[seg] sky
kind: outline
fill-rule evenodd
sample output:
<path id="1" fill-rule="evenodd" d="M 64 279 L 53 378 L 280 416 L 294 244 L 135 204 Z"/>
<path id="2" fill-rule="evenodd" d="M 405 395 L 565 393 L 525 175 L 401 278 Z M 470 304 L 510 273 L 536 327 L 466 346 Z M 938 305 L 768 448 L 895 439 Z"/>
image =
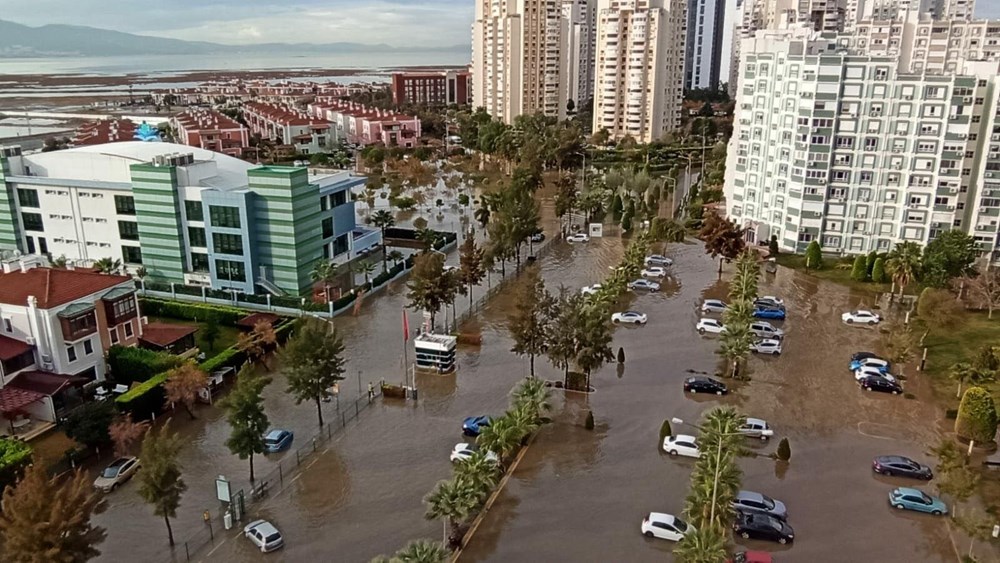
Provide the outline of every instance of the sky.
<path id="1" fill-rule="evenodd" d="M 230 44 L 248 44 L 273 42 L 296 43 L 350 42 L 399 46 L 429 47 L 470 44 L 474 8 L 471 0 L 130 0 L 0 0 L 0 18 L 32 26 L 54 23 L 90 26 L 147 35 Z M 1000 19 L 1000 0 L 977 0 L 977 16 Z"/>
<path id="2" fill-rule="evenodd" d="M 470 44 L 474 9 L 472 0 L 131 0 L 0 0 L 0 18 L 27 25 L 62 24 L 89 26 L 145 35 L 231 44 L 273 43 L 317 43 L 350 42 L 399 46 L 430 47 Z"/>

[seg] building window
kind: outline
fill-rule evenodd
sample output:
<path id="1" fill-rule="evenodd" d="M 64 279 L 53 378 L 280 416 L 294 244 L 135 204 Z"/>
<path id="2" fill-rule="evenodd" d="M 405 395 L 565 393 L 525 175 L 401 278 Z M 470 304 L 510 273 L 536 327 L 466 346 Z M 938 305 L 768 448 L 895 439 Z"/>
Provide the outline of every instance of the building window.
<path id="1" fill-rule="evenodd" d="M 120 300 L 113 303 L 113 314 L 114 320 L 117 320 L 127 316 L 135 316 L 132 314 L 136 311 L 135 299 L 130 296 L 129 298 Z"/>
<path id="2" fill-rule="evenodd" d="M 37 191 L 33 189 L 28 189 L 18 188 L 18 194 L 19 202 L 22 207 L 32 207 L 36 208 L 40 207 Z"/>
<path id="3" fill-rule="evenodd" d="M 334 233 L 333 224 L 333 218 L 329 217 L 322 220 L 322 238 L 326 239 L 332 237 Z"/>
<path id="4" fill-rule="evenodd" d="M 92 341 L 89 339 L 83 342 L 83 347 L 86 355 L 90 355 L 94 352 Z"/>
<path id="5" fill-rule="evenodd" d="M 209 272 L 209 259 L 207 254 L 197 253 L 191 253 L 191 258 L 192 270 L 196 272 Z"/>
<path id="6" fill-rule="evenodd" d="M 123 325 L 125 337 L 127 339 L 132 337 L 133 335 L 132 322 L 128 322 Z"/>
<path id="7" fill-rule="evenodd" d="M 331 202 L 331 208 L 339 206 L 344 204 L 348 202 L 347 190 L 342 190 L 335 193 L 330 196 Z"/>
<path id="8" fill-rule="evenodd" d="M 11 319 L 7 318 L 3 318 L 3 326 L 5 331 L 9 333 L 13 332 L 12 326 Z"/>
<path id="9" fill-rule="evenodd" d="M 142 255 L 140 247 L 122 246 L 123 261 L 127 264 L 142 264 Z"/>
<path id="10" fill-rule="evenodd" d="M 44 229 L 42 215 L 37 213 L 22 213 L 22 222 L 25 230 L 36 231 L 43 231 Z"/>
<path id="11" fill-rule="evenodd" d="M 192 201 L 186 200 L 185 203 L 186 216 L 188 221 L 203 221 L 203 206 L 201 201 Z"/>
<path id="12" fill-rule="evenodd" d="M 138 226 L 136 222 L 128 221 L 118 221 L 118 225 L 120 237 L 124 240 L 139 240 Z"/>
<path id="13" fill-rule="evenodd" d="M 244 251 L 241 235 L 218 233 L 213 233 L 213 239 L 214 249 L 215 253 L 234 255 L 243 255 Z"/>
<path id="14" fill-rule="evenodd" d="M 218 279 L 224 281 L 234 281 L 245 282 L 245 276 L 244 263 L 238 261 L 220 260 L 216 260 L 216 270 Z"/>
<path id="15" fill-rule="evenodd" d="M 136 215 L 134 201 L 132 196 L 114 195 L 116 212 L 121 215 Z"/>
<path id="16" fill-rule="evenodd" d="M 204 228 L 196 227 L 189 227 L 188 229 L 189 241 L 191 247 L 207 247 L 206 237 Z"/>
<path id="17" fill-rule="evenodd" d="M 230 206 L 213 206 L 210 206 L 210 221 L 212 226 L 227 228 L 241 228 L 239 208 Z"/>
<path id="18" fill-rule="evenodd" d="M 112 327 L 114 328 L 109 329 L 109 333 L 110 339 L 111 344 L 117 344 L 119 341 L 119 337 L 117 329 L 117 327 Z"/>
<path id="19" fill-rule="evenodd" d="M 77 357 L 76 351 L 74 346 L 68 346 L 66 350 L 67 350 L 67 354 L 69 362 L 73 362 L 76 361 Z"/>

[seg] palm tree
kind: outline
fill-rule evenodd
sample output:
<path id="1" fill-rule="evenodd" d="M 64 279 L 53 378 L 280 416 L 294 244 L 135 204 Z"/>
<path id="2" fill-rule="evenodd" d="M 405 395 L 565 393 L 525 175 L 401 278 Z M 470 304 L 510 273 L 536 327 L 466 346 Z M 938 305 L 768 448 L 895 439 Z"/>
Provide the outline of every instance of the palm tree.
<path id="1" fill-rule="evenodd" d="M 322 283 L 327 302 L 331 302 L 330 285 L 341 275 L 340 267 L 332 262 L 323 259 L 319 259 L 316 263 L 310 275 L 311 281 Z"/>
<path id="2" fill-rule="evenodd" d="M 449 559 L 451 552 L 442 543 L 423 540 L 416 540 L 410 542 L 402 549 L 396 552 L 392 559 L 388 560 L 393 563 L 443 563 Z"/>
<path id="3" fill-rule="evenodd" d="M 522 430 L 509 415 L 505 415 L 492 421 L 490 425 L 484 428 L 477 440 L 478 445 L 488 451 L 494 452 L 500 458 L 501 462 L 520 447 L 524 434 Z"/>
<path id="4" fill-rule="evenodd" d="M 511 423 L 514 429 L 513 434 L 518 435 L 519 444 L 523 444 L 528 436 L 538 429 L 539 425 L 536 413 L 533 412 L 530 405 L 524 405 L 516 406 L 505 414 L 511 419 Z"/>
<path id="5" fill-rule="evenodd" d="M 416 239 L 422 243 L 424 247 L 424 251 L 426 252 L 433 248 L 434 243 L 437 241 L 438 233 L 432 229 L 428 228 L 421 228 L 416 230 Z"/>
<path id="6" fill-rule="evenodd" d="M 754 275 L 737 272 L 737 274 L 730 283 L 730 290 L 729 295 L 732 302 L 736 302 L 740 301 L 751 302 L 757 297 L 758 282 Z"/>
<path id="7" fill-rule="evenodd" d="M 364 262 L 355 265 L 354 268 L 356 273 L 361 273 L 364 275 L 365 285 L 367 286 L 370 281 L 370 276 L 375 270 L 375 264 L 368 262 Z"/>
<path id="8" fill-rule="evenodd" d="M 716 563 L 726 560 L 728 553 L 726 545 L 726 533 L 716 528 L 697 528 L 691 533 L 685 535 L 677 545 L 673 552 L 678 561 L 682 563 Z"/>
<path id="9" fill-rule="evenodd" d="M 891 275 L 893 282 L 899 285 L 900 297 L 902 297 L 905 286 L 915 279 L 920 268 L 922 259 L 922 253 L 920 245 L 915 242 L 908 241 L 897 244 L 888 255 L 885 265 L 887 272 Z"/>
<path id="10" fill-rule="evenodd" d="M 737 377 L 740 363 L 749 355 L 752 342 L 752 333 L 750 333 L 748 324 L 743 323 L 725 325 L 725 330 L 720 337 L 720 345 L 719 354 L 731 362 L 732 368 L 731 377 Z"/>
<path id="11" fill-rule="evenodd" d="M 533 414 L 536 421 L 540 421 L 541 417 L 550 407 L 548 400 L 550 396 L 550 391 L 543 380 L 534 377 L 530 377 L 523 380 L 511 393 L 515 408 L 519 408 L 523 407 Z"/>
<path id="12" fill-rule="evenodd" d="M 372 224 L 379 228 L 381 232 L 383 256 L 383 269 L 386 269 L 387 261 L 387 248 L 385 244 L 385 230 L 395 225 L 395 218 L 393 213 L 389 210 L 385 209 L 374 211 L 370 216 Z"/>
<path id="13" fill-rule="evenodd" d="M 482 451 L 476 451 L 467 459 L 459 463 L 456 467 L 456 478 L 462 480 L 476 492 L 480 501 L 485 500 L 491 490 L 496 486 L 499 479 L 499 466 Z"/>
<path id="14" fill-rule="evenodd" d="M 961 397 L 962 385 L 966 382 L 974 386 L 993 382 L 996 378 L 996 372 L 987 368 L 974 365 L 965 362 L 961 362 L 952 365 L 949 372 L 949 377 L 958 383 L 957 399 Z"/>
<path id="15" fill-rule="evenodd" d="M 491 212 L 488 206 L 484 201 L 477 208 L 474 213 L 474 219 L 480 224 L 481 228 L 485 228 L 489 222 L 491 216 Z"/>
<path id="16" fill-rule="evenodd" d="M 657 230 L 657 238 L 666 242 L 683 242 L 687 236 L 687 230 L 681 222 L 673 219 L 669 219 L 659 222 Z"/>
<path id="17" fill-rule="evenodd" d="M 448 538 L 458 538 L 460 523 L 465 520 L 476 507 L 478 503 L 478 496 L 469 484 L 459 479 L 453 479 L 439 482 L 435 488 L 423 501 L 427 504 L 426 519 L 442 519 L 443 525 L 443 545 L 452 545 Z"/>
<path id="18" fill-rule="evenodd" d="M 103 274 L 116 275 L 122 270 L 122 264 L 121 260 L 105 257 L 107 258 L 102 258 L 94 262 L 93 267 L 96 272 Z"/>
<path id="19" fill-rule="evenodd" d="M 398 250 L 394 250 L 388 253 L 388 258 L 394 262 L 394 266 L 404 259 L 404 255 Z"/>

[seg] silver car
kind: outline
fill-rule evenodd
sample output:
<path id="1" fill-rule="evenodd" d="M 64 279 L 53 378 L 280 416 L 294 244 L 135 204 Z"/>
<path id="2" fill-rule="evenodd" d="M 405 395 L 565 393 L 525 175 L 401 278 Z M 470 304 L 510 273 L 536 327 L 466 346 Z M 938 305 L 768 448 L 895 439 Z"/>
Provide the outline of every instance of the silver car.
<path id="1" fill-rule="evenodd" d="M 741 434 L 747 437 L 758 438 L 764 441 L 768 440 L 775 432 L 770 428 L 767 422 L 758 418 L 747 417 L 744 422 L 737 430 Z"/>
<path id="2" fill-rule="evenodd" d="M 788 516 L 786 506 L 780 501 L 771 498 L 763 494 L 751 491 L 741 490 L 737 494 L 733 500 L 732 505 L 734 509 L 744 512 L 759 513 L 767 514 L 785 521 Z"/>
<path id="3" fill-rule="evenodd" d="M 262 552 L 267 553 L 279 549 L 284 546 L 282 536 L 275 526 L 265 520 L 257 520 L 247 525 L 244 529 L 245 536 L 259 548 Z"/>
<path id="4" fill-rule="evenodd" d="M 716 299 L 705 299 L 701 306 L 701 311 L 704 313 L 723 313 L 727 310 L 727 305 L 724 301 Z"/>
<path id="5" fill-rule="evenodd" d="M 783 338 L 784 334 L 783 330 L 775 327 L 767 321 L 755 321 L 750 324 L 750 332 L 762 339 L 779 339 Z"/>
<path id="6" fill-rule="evenodd" d="M 94 482 L 94 487 L 104 492 L 110 492 L 116 489 L 134 476 L 140 467 L 140 462 L 138 458 L 132 457 L 123 457 L 116 460 L 106 468 Z"/>
<path id="7" fill-rule="evenodd" d="M 760 340 L 751 345 L 750 350 L 756 354 L 768 354 L 777 356 L 781 354 L 782 350 L 781 342 L 779 340 L 771 339 L 763 339 L 765 340 Z"/>

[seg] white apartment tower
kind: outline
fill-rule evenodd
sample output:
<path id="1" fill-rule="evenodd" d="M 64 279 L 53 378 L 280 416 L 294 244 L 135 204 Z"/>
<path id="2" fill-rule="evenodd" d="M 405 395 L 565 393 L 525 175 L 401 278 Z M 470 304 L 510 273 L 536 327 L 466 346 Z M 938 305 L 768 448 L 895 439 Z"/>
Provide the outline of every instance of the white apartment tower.
<path id="1" fill-rule="evenodd" d="M 892 53 L 867 48 L 878 34 L 859 22 L 856 36 L 820 34 L 804 26 L 761 32 L 743 43 L 734 131 L 729 148 L 725 189 L 728 215 L 748 230 L 748 239 L 759 243 L 775 235 L 782 249 L 800 251 L 816 239 L 826 252 L 849 254 L 887 251 L 902 240 L 925 244 L 944 230 L 961 229 L 975 237 L 983 252 L 998 260 L 997 241 L 1000 213 L 1000 58 L 970 48 L 954 60 L 929 65 L 927 55 L 936 33 L 949 38 L 940 45 L 945 52 L 955 36 L 955 22 L 929 24 L 926 32 L 886 34 L 901 39 Z M 1000 41 L 1000 22 L 970 24 L 960 28 L 966 45 L 991 46 Z"/>
<path id="2" fill-rule="evenodd" d="M 640 142 L 652 142 L 679 126 L 683 97 L 686 26 L 686 0 L 599 0 L 597 14 L 596 79 L 594 97 L 594 130 L 607 129 L 613 138 L 622 138 L 628 135 Z"/>
<path id="3" fill-rule="evenodd" d="M 560 76 L 563 77 L 560 104 L 560 118 L 565 117 L 568 101 L 573 100 L 574 111 L 578 111 L 581 106 L 593 99 L 596 31 L 596 0 L 563 0 L 561 7 L 561 59 Z"/>
<path id="4" fill-rule="evenodd" d="M 687 27 L 685 63 L 685 89 L 701 88 L 713 88 L 719 85 L 725 13 L 725 0 L 689 0 L 687 11 Z"/>

